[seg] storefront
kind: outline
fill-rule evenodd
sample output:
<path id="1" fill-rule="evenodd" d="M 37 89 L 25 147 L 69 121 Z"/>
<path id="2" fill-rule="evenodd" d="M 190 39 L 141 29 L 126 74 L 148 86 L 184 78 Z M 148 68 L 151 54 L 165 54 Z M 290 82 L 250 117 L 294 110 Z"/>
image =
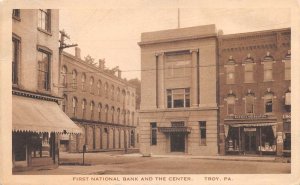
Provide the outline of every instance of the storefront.
<path id="1" fill-rule="evenodd" d="M 81 131 L 76 124 L 71 121 L 63 112 L 58 105 L 54 98 L 48 98 L 36 95 L 28 97 L 13 95 L 12 102 L 12 132 L 12 155 L 13 171 L 26 170 L 36 167 L 51 166 L 58 166 L 59 154 L 59 138 L 61 134 L 79 134 Z"/>
<path id="2" fill-rule="evenodd" d="M 256 116 L 253 115 L 249 116 L 232 116 L 225 120 L 225 131 L 226 143 L 225 147 L 226 151 L 226 154 L 231 154 L 248 155 L 246 154 L 255 155 L 276 155 L 277 149 L 277 125 L 276 118 L 270 116 L 264 115 L 260 115 Z"/>

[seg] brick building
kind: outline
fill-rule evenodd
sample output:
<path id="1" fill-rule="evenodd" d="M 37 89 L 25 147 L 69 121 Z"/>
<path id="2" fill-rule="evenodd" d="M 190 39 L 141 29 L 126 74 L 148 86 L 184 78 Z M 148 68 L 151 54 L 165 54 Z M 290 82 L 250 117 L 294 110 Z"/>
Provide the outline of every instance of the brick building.
<path id="1" fill-rule="evenodd" d="M 58 40 L 59 32 L 58 25 L 59 11 L 47 9 L 14 9 L 12 13 L 12 155 L 13 171 L 28 169 L 48 165 L 58 165 L 58 139 L 62 133 L 76 134 L 81 132 L 80 128 L 66 116 L 60 108 L 58 104 L 62 99 L 56 86 L 59 82 L 59 55 Z"/>
<path id="2" fill-rule="evenodd" d="M 91 57 L 86 57 L 82 60 L 80 54 L 80 49 L 75 47 L 75 56 L 65 52 L 62 53 L 61 72 L 61 83 L 63 87 L 63 110 L 78 126 L 82 128 L 83 134 L 76 136 L 72 135 L 61 138 L 61 147 L 71 152 L 77 152 L 82 151 L 84 143 L 87 145 L 87 151 L 125 150 L 138 148 L 137 137 L 138 134 L 136 128 L 137 119 L 136 112 L 136 88 L 130 84 L 125 80 L 121 78 L 121 72 L 118 67 L 111 69 L 105 68 L 105 60 L 99 60 L 99 64 L 95 65 Z"/>
<path id="3" fill-rule="evenodd" d="M 218 153 L 217 132 L 217 70 L 216 66 L 217 62 L 217 36 L 216 29 L 214 25 L 201 26 L 159 31 L 154 32 L 142 33 L 139 45 L 141 49 L 141 105 L 139 113 L 140 145 L 140 150 L 144 155 L 157 154 L 163 154 L 171 152 L 176 152 L 197 155 L 215 155 Z"/>
<path id="4" fill-rule="evenodd" d="M 281 155 L 284 153 L 289 153 L 291 148 L 291 88 L 291 57 L 290 53 L 291 45 L 291 32 L 289 28 L 283 29 L 224 35 L 219 36 L 219 103 L 220 111 L 219 134 L 219 145 L 221 154 L 266 154 Z"/>

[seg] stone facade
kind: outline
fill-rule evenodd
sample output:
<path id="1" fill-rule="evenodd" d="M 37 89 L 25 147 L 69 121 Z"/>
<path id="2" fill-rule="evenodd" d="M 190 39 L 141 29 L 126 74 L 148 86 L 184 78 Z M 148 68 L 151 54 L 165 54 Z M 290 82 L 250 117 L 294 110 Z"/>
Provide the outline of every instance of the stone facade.
<path id="1" fill-rule="evenodd" d="M 274 154 L 281 155 L 285 152 L 290 152 L 290 102 L 291 72 L 291 60 L 290 56 L 291 40 L 291 29 L 279 29 L 277 30 L 272 30 L 226 35 L 219 36 L 219 103 L 220 111 L 219 134 L 220 140 L 219 145 L 221 154 L 233 154 L 231 153 L 242 154 L 252 153 L 261 154 Z"/>
<path id="2" fill-rule="evenodd" d="M 139 113 L 140 145 L 140 150 L 143 155 L 158 154 L 165 154 L 171 152 L 181 152 L 196 155 L 214 155 L 218 154 L 217 133 L 217 70 L 216 66 L 217 62 L 217 37 L 215 25 L 202 26 L 152 32 L 142 33 L 139 45 L 141 49 L 141 107 Z"/>
<path id="3" fill-rule="evenodd" d="M 62 106 L 65 113 L 76 123 L 81 127 L 84 133 L 77 136 L 70 136 L 69 141 L 69 146 L 66 148 L 71 152 L 77 152 L 82 151 L 84 143 L 87 145 L 87 151 L 99 151 L 133 149 L 138 149 L 136 124 L 137 120 L 136 111 L 136 89 L 125 80 L 121 78 L 121 72 L 118 68 L 110 69 L 105 68 L 105 61 L 100 59 L 97 65 L 87 58 L 81 59 L 79 48 L 75 48 L 75 56 L 65 52 L 61 55 L 62 60 L 61 65 L 61 87 L 64 99 Z"/>

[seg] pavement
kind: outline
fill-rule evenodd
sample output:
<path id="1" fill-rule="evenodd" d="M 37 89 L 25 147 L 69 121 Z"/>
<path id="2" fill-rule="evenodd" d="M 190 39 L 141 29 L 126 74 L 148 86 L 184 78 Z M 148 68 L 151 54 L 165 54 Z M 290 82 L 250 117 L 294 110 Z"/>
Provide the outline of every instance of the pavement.
<path id="1" fill-rule="evenodd" d="M 23 172 L 13 173 L 20 175 L 66 175 L 77 174 L 102 175 L 123 174 L 121 175 L 130 174 L 229 174 L 266 174 L 291 173 L 291 163 L 288 163 L 269 156 L 203 156 L 181 155 L 153 155 L 150 157 L 142 157 L 140 153 L 125 154 L 121 152 L 103 152 L 99 153 L 85 153 L 85 163 L 90 165 L 88 166 L 82 166 L 82 154 L 78 153 L 60 153 L 60 162 L 62 165 L 55 169 L 46 169 L 48 168 Z"/>

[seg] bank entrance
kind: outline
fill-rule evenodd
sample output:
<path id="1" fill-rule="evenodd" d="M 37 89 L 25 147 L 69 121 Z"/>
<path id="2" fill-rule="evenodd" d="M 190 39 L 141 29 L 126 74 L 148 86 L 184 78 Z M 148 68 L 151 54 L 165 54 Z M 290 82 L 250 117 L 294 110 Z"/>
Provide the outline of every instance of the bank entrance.
<path id="1" fill-rule="evenodd" d="M 170 133 L 170 140 L 171 148 L 171 152 L 185 152 L 185 134 L 183 133 L 178 133 L 174 132 L 176 133 Z"/>

